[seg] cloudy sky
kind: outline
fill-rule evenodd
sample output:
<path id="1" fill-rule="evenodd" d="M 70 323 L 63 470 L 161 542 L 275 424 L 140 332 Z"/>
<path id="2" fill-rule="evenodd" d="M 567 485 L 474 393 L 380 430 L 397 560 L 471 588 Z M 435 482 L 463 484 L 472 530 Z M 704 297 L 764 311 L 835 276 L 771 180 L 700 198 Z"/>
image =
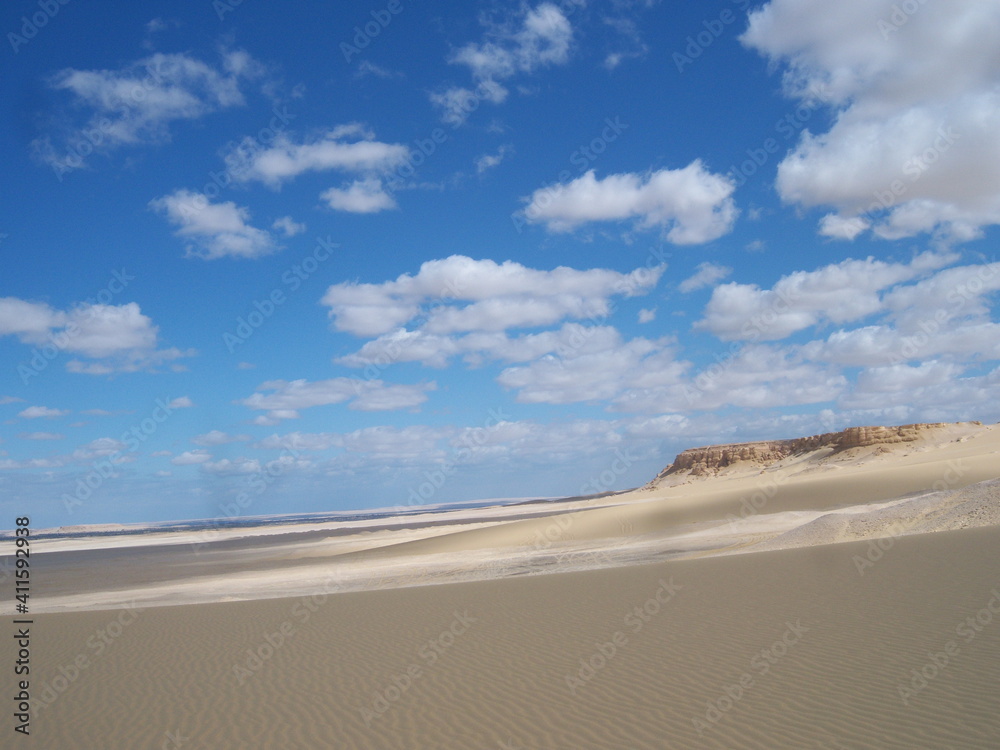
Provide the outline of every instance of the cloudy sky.
<path id="1" fill-rule="evenodd" d="M 41 3 L 18 0 L 4 5 L 2 158 L 7 178 L 0 185 L 0 507 L 8 520 L 28 513 L 37 527 L 349 509 L 499 497 L 572 495 L 640 485 L 690 445 L 811 434 L 861 424 L 1000 418 L 1000 328 L 996 311 L 1000 206 L 1000 4 L 975 0 L 938 3 L 893 0 L 647 1 L 280 3 Z"/>

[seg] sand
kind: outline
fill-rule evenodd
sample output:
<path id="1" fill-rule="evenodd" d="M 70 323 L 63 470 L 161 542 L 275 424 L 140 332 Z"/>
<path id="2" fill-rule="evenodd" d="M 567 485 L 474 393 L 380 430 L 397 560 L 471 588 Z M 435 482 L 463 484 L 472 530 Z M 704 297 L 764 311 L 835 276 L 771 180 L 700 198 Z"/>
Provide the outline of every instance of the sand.
<path id="1" fill-rule="evenodd" d="M 920 444 L 835 456 L 815 456 L 764 469 L 749 466 L 716 478 L 591 500 L 521 508 L 459 510 L 416 527 L 366 528 L 335 534 L 327 527 L 238 536 L 193 547 L 189 542 L 117 547 L 100 542 L 38 554 L 32 633 L 32 735 L 20 744 L 40 748 L 512 748 L 558 750 L 593 748 L 997 748 L 1000 743 L 1000 499 L 998 428 L 965 426 L 945 430 Z M 5 636 L 0 658 L 13 664 L 13 639 Z"/>

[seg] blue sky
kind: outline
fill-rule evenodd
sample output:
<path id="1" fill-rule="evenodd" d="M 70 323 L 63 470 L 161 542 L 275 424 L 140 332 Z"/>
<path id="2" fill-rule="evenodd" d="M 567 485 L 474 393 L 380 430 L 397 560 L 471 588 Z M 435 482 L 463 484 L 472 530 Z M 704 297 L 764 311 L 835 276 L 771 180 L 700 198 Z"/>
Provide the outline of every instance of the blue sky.
<path id="1" fill-rule="evenodd" d="M 730 2 L 352 3 L 80 3 L 10 2 L 3 8 L 3 215 L 0 221 L 0 506 L 8 518 L 30 513 L 37 527 L 254 515 L 603 491 L 643 484 L 685 446 L 809 434 L 860 424 L 998 418 L 1000 334 L 995 310 L 1000 187 L 1000 10 L 983 2 Z"/>

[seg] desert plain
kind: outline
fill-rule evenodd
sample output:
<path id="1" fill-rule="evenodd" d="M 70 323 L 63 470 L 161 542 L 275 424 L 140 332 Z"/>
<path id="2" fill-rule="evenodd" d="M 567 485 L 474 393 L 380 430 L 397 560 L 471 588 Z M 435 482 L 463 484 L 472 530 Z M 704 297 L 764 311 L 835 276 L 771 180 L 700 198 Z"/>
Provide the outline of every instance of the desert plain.
<path id="1" fill-rule="evenodd" d="M 775 441 L 686 451 L 645 487 L 601 496 L 403 513 L 362 520 L 256 524 L 125 533 L 99 529 L 42 535 L 32 545 L 31 732 L 8 745 L 51 749 L 246 748 L 617 750 L 664 748 L 966 749 L 1000 747 L 1000 425 L 957 423 L 857 430 L 795 441 Z M 14 632 L 14 605 L 6 597 L 1 612 L 6 633 Z M 16 660 L 16 642 L 7 636 L 0 655 L 6 666 Z M 0 559 L 8 585 L 12 556 Z"/>

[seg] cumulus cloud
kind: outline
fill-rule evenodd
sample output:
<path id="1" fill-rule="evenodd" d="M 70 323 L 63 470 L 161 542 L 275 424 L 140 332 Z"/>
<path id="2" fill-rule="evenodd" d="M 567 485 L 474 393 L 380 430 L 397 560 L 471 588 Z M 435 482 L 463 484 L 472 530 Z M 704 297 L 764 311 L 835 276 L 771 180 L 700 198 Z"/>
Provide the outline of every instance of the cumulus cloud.
<path id="1" fill-rule="evenodd" d="M 833 206 L 837 220 L 824 216 L 820 230 L 828 236 L 852 239 L 868 228 L 878 237 L 894 239 L 930 232 L 959 242 L 979 236 L 984 226 L 1000 223 L 1000 144 L 994 135 L 1000 130 L 1000 59 L 994 53 L 1000 26 L 1000 6 L 975 0 L 921 4 L 908 13 L 892 0 L 851 0 L 831 4 L 816 0 L 774 0 L 751 13 L 742 42 L 785 67 L 784 84 L 789 96 L 825 103 L 834 115 L 830 130 L 816 134 L 807 131 L 778 167 L 777 186 L 782 199 L 802 206 Z"/>
<path id="2" fill-rule="evenodd" d="M 815 340 L 803 346 L 802 352 L 811 359 L 849 366 L 876 366 L 938 358 L 949 361 L 968 362 L 972 360 L 986 361 L 1000 359 L 1000 325 L 991 319 L 991 296 L 1000 290 L 1000 263 L 949 267 L 911 284 L 898 284 L 883 295 L 884 321 L 855 329 L 833 331 L 825 340 Z"/>
<path id="3" fill-rule="evenodd" d="M 870 227 L 870 221 L 861 217 L 845 217 L 838 214 L 826 214 L 820 221 L 819 234 L 836 239 L 853 240 Z"/>
<path id="4" fill-rule="evenodd" d="M 18 435 L 21 439 L 38 441 L 59 440 L 64 439 L 64 435 L 59 433 L 43 432 L 33 432 L 29 433 L 22 433 Z"/>
<path id="5" fill-rule="evenodd" d="M 755 284 L 743 284 L 732 282 L 716 287 L 701 319 L 695 325 L 695 329 L 708 331 L 725 340 L 777 340 L 803 329 L 825 322 L 836 324 L 856 321 L 883 310 L 884 304 L 880 292 L 901 282 L 911 280 L 934 269 L 954 262 L 957 256 L 927 252 L 917 256 L 909 263 L 889 263 L 868 258 L 862 261 L 850 259 L 812 271 L 797 271 L 782 277 L 771 289 L 762 289 Z"/>
<path id="6" fill-rule="evenodd" d="M 280 232 L 287 237 L 291 237 L 303 233 L 307 228 L 304 223 L 296 222 L 289 215 L 275 220 L 272 224 L 272 228 Z"/>
<path id="7" fill-rule="evenodd" d="M 677 360 L 668 340 L 653 341 L 641 337 L 625 342 L 614 327 L 590 328 L 576 348 L 564 350 L 558 354 L 544 356 L 526 365 L 507 368 L 497 377 L 497 382 L 505 387 L 517 390 L 517 401 L 523 403 L 566 403 L 610 400 L 631 388 L 654 388 L 678 383 L 690 363 Z"/>
<path id="8" fill-rule="evenodd" d="M 149 317 L 142 314 L 139 305 L 133 302 L 120 305 L 83 303 L 64 311 L 54 309 L 48 304 L 9 297 L 0 299 L 0 335 L 15 335 L 22 343 L 36 347 L 51 347 L 57 351 L 82 355 L 92 361 L 70 360 L 66 364 L 67 371 L 91 374 L 108 374 L 116 372 L 153 371 L 160 365 L 192 355 L 193 351 L 182 351 L 175 348 L 158 350 L 158 329 Z"/>
<path id="9" fill-rule="evenodd" d="M 701 244 L 717 239 L 730 231 L 738 214 L 732 195 L 736 184 L 726 176 L 709 172 L 699 159 L 680 169 L 663 169 L 645 174 L 630 173 L 614 174 L 598 180 L 593 169 L 567 183 L 541 188 L 525 199 L 528 205 L 520 212 L 526 222 L 545 224 L 550 231 L 565 232 L 591 222 L 634 220 L 640 229 L 661 228 L 668 240 L 676 244 Z"/>
<path id="10" fill-rule="evenodd" d="M 250 214 L 248 208 L 237 206 L 232 200 L 214 204 L 206 195 L 180 188 L 173 193 L 150 201 L 148 206 L 165 215 L 169 222 L 177 227 L 177 235 L 190 241 L 186 248 L 187 256 L 210 260 L 226 257 L 255 258 L 270 254 L 278 249 L 271 234 L 250 224 Z"/>
<path id="11" fill-rule="evenodd" d="M 509 144 L 502 144 L 495 153 L 489 153 L 481 155 L 475 159 L 476 173 L 481 174 L 499 165 L 509 153 L 513 152 L 513 146 Z"/>
<path id="12" fill-rule="evenodd" d="M 605 269 L 578 270 L 562 266 L 550 271 L 532 269 L 512 261 L 500 263 L 455 255 L 444 259 L 424 262 L 416 275 L 402 274 L 395 280 L 377 284 L 348 282 L 330 286 L 321 302 L 329 307 L 334 329 L 368 337 L 386 334 L 421 316 L 425 333 L 441 335 L 469 331 L 500 331 L 508 328 L 551 325 L 567 318 L 579 319 L 605 317 L 610 311 L 610 298 L 615 295 L 630 297 L 647 293 L 658 281 L 665 267 L 641 268 L 627 274 Z"/>
<path id="13" fill-rule="evenodd" d="M 188 408 L 192 408 L 194 405 L 193 401 L 187 396 L 182 396 L 171 400 L 168 404 L 168 407 L 172 409 Z"/>
<path id="14" fill-rule="evenodd" d="M 243 83 L 261 76 L 264 68 L 243 51 L 226 51 L 216 66 L 185 54 L 155 54 L 128 64 L 120 69 L 83 70 L 67 68 L 49 78 L 49 87 L 71 96 L 72 111 L 84 113 L 85 122 L 67 126 L 64 132 L 38 139 L 32 143 L 36 155 L 62 173 L 85 166 L 85 156 L 73 145 L 84 141 L 95 151 L 106 151 L 122 146 L 170 140 L 170 124 L 178 121 L 199 119 L 213 111 L 244 105 Z"/>
<path id="15" fill-rule="evenodd" d="M 330 188 L 319 195 L 332 209 L 352 213 L 369 214 L 398 207 L 396 201 L 383 185 L 382 181 L 374 176 L 363 179 L 356 180 L 340 188 Z"/>
<path id="16" fill-rule="evenodd" d="M 697 266 L 695 274 L 681 282 L 677 288 L 683 293 L 687 293 L 713 285 L 730 275 L 733 269 L 729 267 L 724 266 L 710 262 L 703 262 Z"/>
<path id="17" fill-rule="evenodd" d="M 367 174 L 387 171 L 407 161 L 409 157 L 409 150 L 405 145 L 378 141 L 372 132 L 359 123 L 350 123 L 331 128 L 319 137 L 296 143 L 288 135 L 280 134 L 269 147 L 262 149 L 252 140 L 235 148 L 225 159 L 235 179 L 242 182 L 259 181 L 276 188 L 285 182 L 307 172 L 320 171 L 336 171 L 355 174 Z"/>
<path id="18" fill-rule="evenodd" d="M 267 411 L 266 419 L 260 424 L 274 424 L 281 419 L 297 419 L 299 410 L 320 406 L 345 403 L 352 409 L 364 411 L 376 411 L 395 410 L 419 406 L 427 400 L 426 393 L 436 387 L 433 382 L 413 385 L 388 384 L 376 379 L 364 380 L 356 378 L 339 377 L 331 379 L 311 382 L 303 379 L 291 381 L 278 380 L 263 382 L 254 394 L 237 402 L 252 409 Z"/>

